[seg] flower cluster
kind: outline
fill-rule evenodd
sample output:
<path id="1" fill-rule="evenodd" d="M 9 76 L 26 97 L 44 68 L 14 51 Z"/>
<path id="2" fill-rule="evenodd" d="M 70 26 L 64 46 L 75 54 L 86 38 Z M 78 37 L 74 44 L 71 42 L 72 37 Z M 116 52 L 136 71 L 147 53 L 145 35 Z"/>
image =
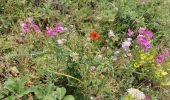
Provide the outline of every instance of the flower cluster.
<path id="1" fill-rule="evenodd" d="M 131 95 L 134 100 L 145 100 L 146 97 L 145 94 L 141 91 L 137 89 L 131 88 L 126 91 Z"/>
<path id="2" fill-rule="evenodd" d="M 155 61 L 155 62 L 159 63 L 163 62 L 164 59 L 168 57 L 169 57 L 169 51 L 168 50 L 164 50 L 162 53 L 162 55 L 160 55 L 156 56 Z"/>
<path id="3" fill-rule="evenodd" d="M 33 19 L 31 18 L 29 18 L 25 20 L 21 25 L 22 28 L 25 33 L 29 32 L 31 28 L 33 31 L 37 31 L 36 32 L 40 30 L 39 26 L 33 23 Z"/>
<path id="4" fill-rule="evenodd" d="M 55 28 L 53 29 L 49 27 L 46 27 L 47 32 L 48 36 L 53 36 L 57 35 L 58 31 L 59 33 L 63 33 L 64 32 L 64 28 L 62 27 L 60 23 L 56 23 Z"/>
<path id="5" fill-rule="evenodd" d="M 151 49 L 151 44 L 150 39 L 152 39 L 153 35 L 151 31 L 149 31 L 145 28 L 140 27 L 138 31 L 139 33 L 139 35 L 137 37 L 137 43 L 145 49 L 143 50 L 147 52 L 150 47 Z"/>

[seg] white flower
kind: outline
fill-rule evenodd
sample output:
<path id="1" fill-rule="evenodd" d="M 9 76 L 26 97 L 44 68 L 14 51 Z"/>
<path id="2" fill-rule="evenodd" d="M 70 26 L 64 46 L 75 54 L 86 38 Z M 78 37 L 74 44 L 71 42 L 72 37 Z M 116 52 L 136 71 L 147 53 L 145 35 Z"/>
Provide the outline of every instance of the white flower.
<path id="1" fill-rule="evenodd" d="M 145 100 L 146 97 L 144 93 L 143 92 L 138 90 L 138 89 L 131 88 L 126 91 L 136 100 Z"/>
<path id="2" fill-rule="evenodd" d="M 121 52 L 118 51 L 114 52 L 114 61 L 118 59 L 120 53 Z"/>
<path id="3" fill-rule="evenodd" d="M 123 43 L 122 41 L 122 49 L 125 51 L 129 48 L 131 44 L 131 40 L 133 40 L 131 38 L 127 38 Z"/>
<path id="4" fill-rule="evenodd" d="M 114 36 L 114 34 L 113 30 L 109 30 L 108 35 L 109 39 L 110 38 Z"/>
<path id="5" fill-rule="evenodd" d="M 70 54 L 70 57 L 72 57 L 72 60 L 75 61 L 79 60 L 79 54 L 78 54 L 75 52 L 74 52 Z"/>
<path id="6" fill-rule="evenodd" d="M 62 44 L 67 41 L 65 40 L 67 39 L 58 39 L 57 42 L 57 44 L 61 45 Z"/>

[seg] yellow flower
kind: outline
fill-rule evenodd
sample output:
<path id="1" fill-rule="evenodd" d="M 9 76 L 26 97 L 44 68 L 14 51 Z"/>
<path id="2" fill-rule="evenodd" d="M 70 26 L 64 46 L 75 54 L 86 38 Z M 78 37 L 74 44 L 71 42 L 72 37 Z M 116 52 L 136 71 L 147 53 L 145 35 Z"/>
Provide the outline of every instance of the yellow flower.
<path id="1" fill-rule="evenodd" d="M 144 53 L 140 54 L 140 59 L 144 60 L 145 59 L 147 58 L 146 54 L 142 54 Z"/>
<path id="2" fill-rule="evenodd" d="M 170 81 L 166 82 L 162 82 L 161 85 L 166 86 L 170 86 Z"/>
<path id="3" fill-rule="evenodd" d="M 134 63 L 134 68 L 138 68 L 142 65 L 141 64 Z"/>
<path id="4" fill-rule="evenodd" d="M 157 78 L 159 78 L 167 75 L 168 73 L 166 71 L 162 70 L 158 70 L 154 72 L 156 73 L 155 74 Z"/>

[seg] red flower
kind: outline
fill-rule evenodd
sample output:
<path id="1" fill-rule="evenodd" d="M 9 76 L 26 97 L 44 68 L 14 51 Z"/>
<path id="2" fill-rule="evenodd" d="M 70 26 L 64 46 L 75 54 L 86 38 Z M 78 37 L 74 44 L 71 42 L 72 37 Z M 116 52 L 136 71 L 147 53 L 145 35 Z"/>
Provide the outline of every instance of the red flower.
<path id="1" fill-rule="evenodd" d="M 90 32 L 90 33 L 89 37 L 94 40 L 96 40 L 100 38 L 100 36 L 98 32 Z"/>

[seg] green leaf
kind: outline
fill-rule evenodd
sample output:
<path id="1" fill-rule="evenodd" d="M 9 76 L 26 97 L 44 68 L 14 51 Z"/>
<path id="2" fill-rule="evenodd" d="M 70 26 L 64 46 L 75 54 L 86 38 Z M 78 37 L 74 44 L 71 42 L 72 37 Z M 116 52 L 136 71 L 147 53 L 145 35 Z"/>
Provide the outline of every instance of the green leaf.
<path id="1" fill-rule="evenodd" d="M 13 100 L 17 99 L 13 96 L 10 96 L 5 99 L 6 100 Z"/>
<path id="2" fill-rule="evenodd" d="M 59 88 L 58 87 L 56 91 L 57 93 L 57 98 L 60 100 L 64 97 L 66 93 L 66 89 L 63 87 Z"/>
<path id="3" fill-rule="evenodd" d="M 72 95 L 69 95 L 65 96 L 63 100 L 75 100 L 75 99 Z"/>
<path id="4" fill-rule="evenodd" d="M 41 99 L 39 98 L 43 98 L 44 95 L 43 90 L 41 87 L 37 86 L 35 90 L 35 96 L 36 94 L 37 98 Z"/>

